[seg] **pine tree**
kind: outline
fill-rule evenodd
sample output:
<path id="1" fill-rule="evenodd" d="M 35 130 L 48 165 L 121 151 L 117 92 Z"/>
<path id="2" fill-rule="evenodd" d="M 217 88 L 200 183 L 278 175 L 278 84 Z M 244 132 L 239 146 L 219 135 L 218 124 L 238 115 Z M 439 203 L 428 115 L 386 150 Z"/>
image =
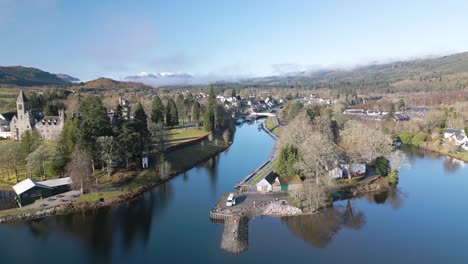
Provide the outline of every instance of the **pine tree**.
<path id="1" fill-rule="evenodd" d="M 152 103 L 152 107 L 151 118 L 152 122 L 156 124 L 164 123 L 164 113 L 165 109 L 163 104 L 159 96 L 155 96 L 153 99 Z"/>
<path id="2" fill-rule="evenodd" d="M 198 126 L 200 119 L 200 104 L 197 102 L 195 102 L 192 107 L 192 122 L 196 124 Z"/>
<path id="3" fill-rule="evenodd" d="M 172 127 L 179 124 L 177 107 L 173 99 L 169 99 L 167 104 L 166 111 L 166 125 L 170 127 Z"/>
<path id="4" fill-rule="evenodd" d="M 147 118 L 147 116 L 145 112 L 141 103 L 138 103 L 135 108 L 133 123 L 132 124 L 135 130 L 135 131 L 138 135 L 139 140 L 138 141 L 138 151 L 140 155 L 141 160 L 143 156 L 143 152 L 147 150 L 148 145 L 150 141 L 150 133 L 148 129 Z"/>

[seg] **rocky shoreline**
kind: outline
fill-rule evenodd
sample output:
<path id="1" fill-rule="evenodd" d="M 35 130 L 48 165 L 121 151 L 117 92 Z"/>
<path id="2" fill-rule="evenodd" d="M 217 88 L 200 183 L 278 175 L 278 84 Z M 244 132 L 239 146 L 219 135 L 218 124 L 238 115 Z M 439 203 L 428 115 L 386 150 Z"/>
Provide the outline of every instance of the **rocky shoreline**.
<path id="1" fill-rule="evenodd" d="M 176 171 L 170 174 L 168 178 L 163 180 L 159 179 L 146 185 L 139 186 L 110 199 L 103 199 L 95 203 L 87 202 L 71 202 L 66 204 L 35 210 L 21 210 L 20 208 L 16 209 L 17 212 L 10 215 L 0 216 L 0 224 L 24 221 L 34 220 L 56 215 L 64 215 L 88 211 L 124 203 L 137 198 L 146 192 L 178 175 L 195 167 L 207 161 L 213 157 L 221 153 L 231 146 L 229 144 L 210 155 L 202 159 L 195 161 L 192 166 L 188 167 L 185 169 Z"/>

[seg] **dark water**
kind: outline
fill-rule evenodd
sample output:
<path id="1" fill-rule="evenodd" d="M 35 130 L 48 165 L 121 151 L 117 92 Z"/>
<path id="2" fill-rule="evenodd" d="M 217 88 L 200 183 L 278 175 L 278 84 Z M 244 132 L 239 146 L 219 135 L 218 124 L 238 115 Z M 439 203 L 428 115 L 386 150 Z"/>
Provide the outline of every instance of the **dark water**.
<path id="1" fill-rule="evenodd" d="M 122 205 L 78 215 L 54 217 L 32 222 L 9 225 L 0 225 L 0 258 L 3 263 L 150 263 L 312 263 L 356 263 L 426 263 L 453 262 L 468 263 L 468 215 L 467 211 L 468 165 L 416 150 L 408 150 L 411 167 L 402 169 L 400 183 L 397 191 L 386 194 L 376 195 L 336 203 L 333 210 L 314 216 L 279 218 L 257 218 L 249 222 L 249 249 L 237 256 L 224 252 L 219 248 L 223 226 L 210 223 L 208 212 L 222 193 L 232 189 L 233 184 L 267 158 L 274 141 L 253 125 L 237 129 L 234 142 L 229 150 L 201 166 L 197 167 L 144 195 L 141 199 Z"/>

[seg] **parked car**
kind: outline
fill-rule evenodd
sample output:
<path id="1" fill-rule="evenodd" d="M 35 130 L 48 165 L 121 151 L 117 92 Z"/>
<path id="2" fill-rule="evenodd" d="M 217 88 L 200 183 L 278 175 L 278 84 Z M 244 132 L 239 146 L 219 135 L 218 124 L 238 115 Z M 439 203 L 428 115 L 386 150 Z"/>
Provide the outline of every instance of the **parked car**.
<path id="1" fill-rule="evenodd" d="M 233 206 L 235 205 L 235 201 L 234 194 L 233 193 L 229 194 L 229 195 L 227 199 L 226 206 L 231 207 L 229 206 Z"/>

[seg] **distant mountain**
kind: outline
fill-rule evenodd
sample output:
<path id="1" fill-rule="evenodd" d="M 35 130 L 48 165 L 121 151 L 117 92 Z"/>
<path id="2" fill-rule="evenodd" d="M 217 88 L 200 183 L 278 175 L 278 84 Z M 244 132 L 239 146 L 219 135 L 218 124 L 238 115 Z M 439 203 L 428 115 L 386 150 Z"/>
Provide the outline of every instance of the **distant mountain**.
<path id="1" fill-rule="evenodd" d="M 313 71 L 307 71 L 297 72 L 274 76 L 245 79 L 237 82 L 241 84 L 257 85 L 302 86 L 310 88 L 322 88 L 343 89 L 350 88 L 362 90 L 376 91 L 380 91 L 384 90 L 388 91 L 409 90 L 421 91 L 434 90 L 465 89 L 468 85 L 468 52 L 446 56 L 378 64 L 357 67 L 351 70 L 339 69 L 328 69 Z"/>
<path id="2" fill-rule="evenodd" d="M 187 73 L 179 72 L 170 72 L 152 73 L 142 72 L 132 76 L 125 77 L 124 80 L 132 81 L 136 81 L 150 85 L 156 86 L 171 85 L 184 85 L 191 84 L 193 80 L 193 76 Z"/>
<path id="3" fill-rule="evenodd" d="M 85 84 L 80 87 L 86 88 L 111 89 L 116 89 L 137 88 L 153 88 L 142 83 L 136 82 L 129 82 L 117 81 L 112 79 L 106 78 L 100 78 L 84 83 Z"/>
<path id="4" fill-rule="evenodd" d="M 80 81 L 80 79 L 76 78 L 66 74 L 62 74 L 60 73 L 58 74 L 54 74 L 58 77 L 68 82 L 75 83 L 81 82 Z"/>
<path id="5" fill-rule="evenodd" d="M 19 66 L 0 66 L 0 84 L 10 85 L 17 86 L 37 86 L 60 85 L 66 85 L 70 83 L 62 79 L 53 74 L 34 68 L 25 67 Z"/>

